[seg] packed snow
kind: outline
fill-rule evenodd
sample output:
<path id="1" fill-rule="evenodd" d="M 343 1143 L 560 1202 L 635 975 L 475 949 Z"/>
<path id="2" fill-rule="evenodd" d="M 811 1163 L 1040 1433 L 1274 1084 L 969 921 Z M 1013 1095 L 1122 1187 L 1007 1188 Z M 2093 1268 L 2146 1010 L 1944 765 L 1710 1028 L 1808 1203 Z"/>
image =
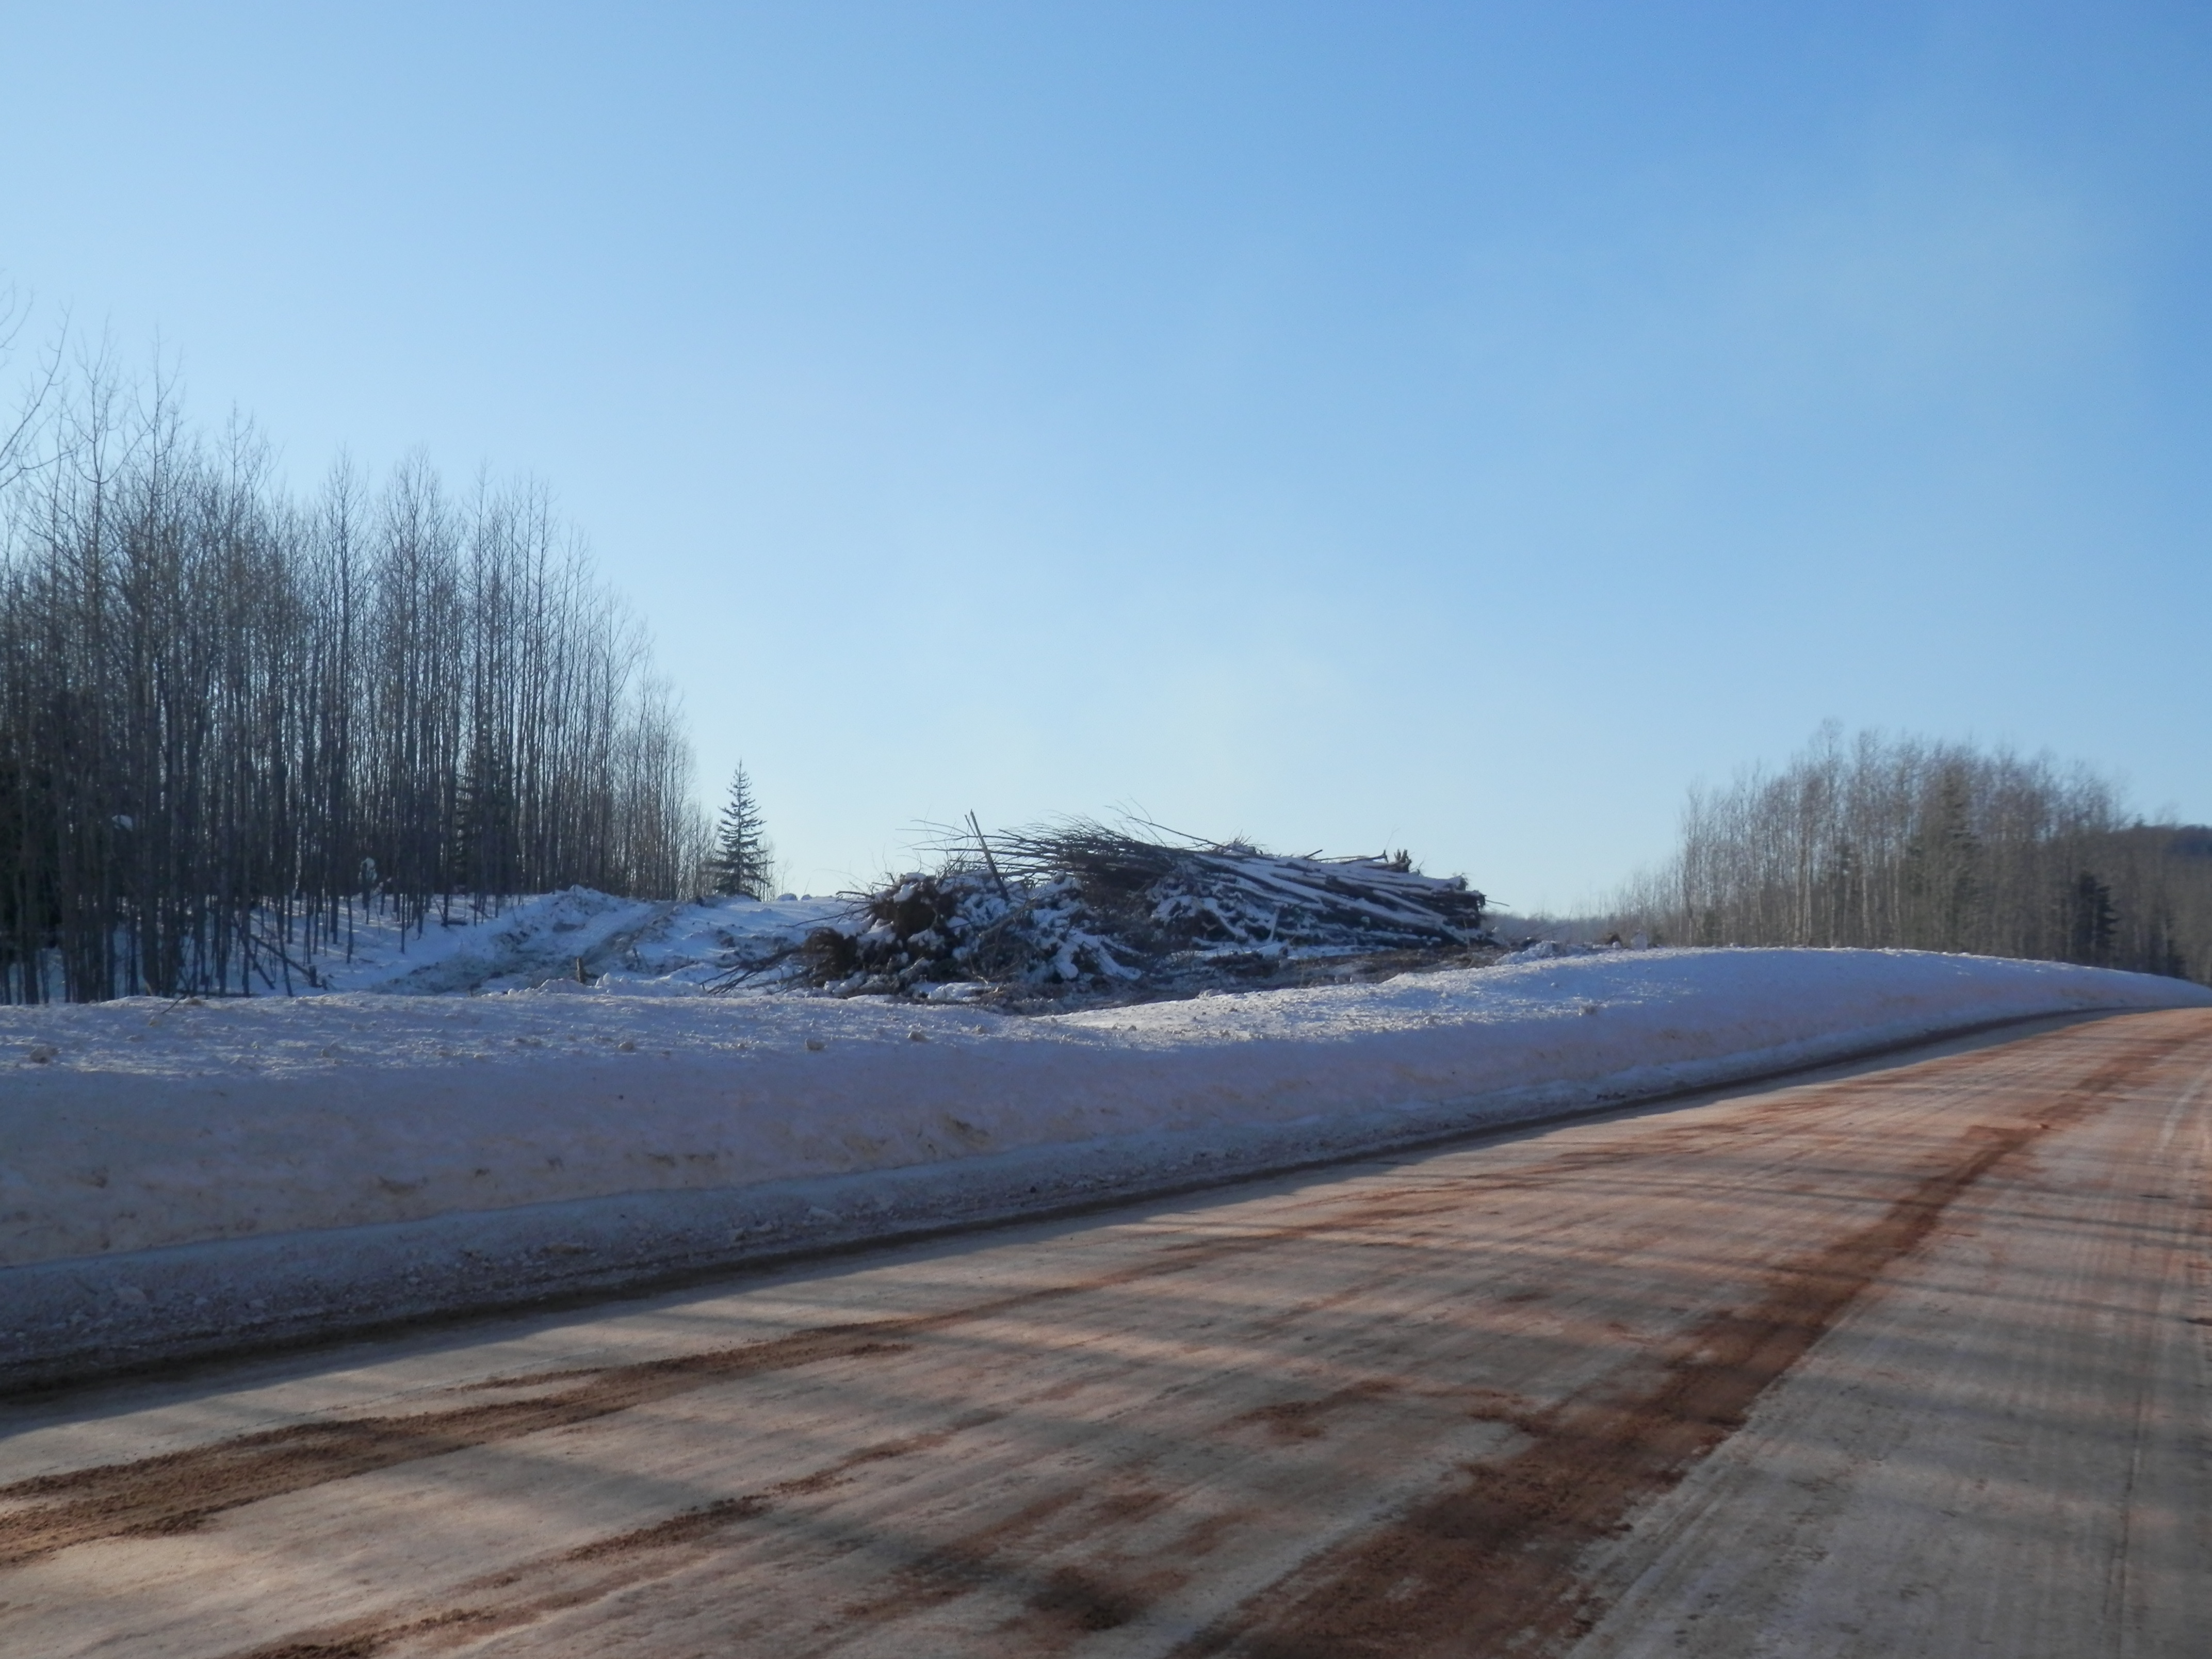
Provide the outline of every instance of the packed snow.
<path id="1" fill-rule="evenodd" d="M 559 977 L 494 995 L 404 997 L 344 990 L 312 998 L 0 1008 L 0 1340 L 15 1346 L 0 1375 L 326 1328 L 448 1306 L 488 1305 L 798 1249 L 1150 1191 L 1744 1078 L 1997 1021 L 2065 1012 L 2212 1005 L 2212 992 L 2185 982 L 2053 964 L 1888 951 L 1619 951 L 1405 975 L 1384 984 L 1264 991 L 1036 1017 L 868 998 L 623 995 Z M 640 932 L 635 917 L 553 905 L 531 937 L 551 946 Z M 622 969 L 643 992 L 667 990 L 682 947 Z M 798 902 L 752 907 L 764 928 L 806 922 Z"/>

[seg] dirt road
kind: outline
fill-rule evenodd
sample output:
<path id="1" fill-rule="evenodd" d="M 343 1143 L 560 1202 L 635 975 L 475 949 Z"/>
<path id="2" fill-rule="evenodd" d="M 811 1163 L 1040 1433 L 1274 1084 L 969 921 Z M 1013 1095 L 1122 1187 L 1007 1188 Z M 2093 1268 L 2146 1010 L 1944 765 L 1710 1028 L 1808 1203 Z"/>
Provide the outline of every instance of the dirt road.
<path id="1" fill-rule="evenodd" d="M 1882 1068 L 1065 1222 L 873 1255 L 660 1297 L 27 1401 L 0 1416 L 0 1653 L 361 1659 L 421 1654 L 998 1656 L 1844 1655 L 2202 1655 L 2212 1613 L 2212 1013 L 2116 1017 Z"/>

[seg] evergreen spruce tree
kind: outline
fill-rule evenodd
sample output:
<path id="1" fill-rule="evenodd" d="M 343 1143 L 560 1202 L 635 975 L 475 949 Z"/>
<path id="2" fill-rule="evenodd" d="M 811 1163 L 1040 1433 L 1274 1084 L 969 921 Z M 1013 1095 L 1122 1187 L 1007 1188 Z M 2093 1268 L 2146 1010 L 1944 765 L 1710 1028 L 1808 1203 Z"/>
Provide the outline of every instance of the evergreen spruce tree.
<path id="1" fill-rule="evenodd" d="M 745 769 L 741 763 L 733 775 L 729 794 L 717 826 L 715 848 L 708 867 L 717 895 L 765 898 L 769 877 L 769 849 Z"/>

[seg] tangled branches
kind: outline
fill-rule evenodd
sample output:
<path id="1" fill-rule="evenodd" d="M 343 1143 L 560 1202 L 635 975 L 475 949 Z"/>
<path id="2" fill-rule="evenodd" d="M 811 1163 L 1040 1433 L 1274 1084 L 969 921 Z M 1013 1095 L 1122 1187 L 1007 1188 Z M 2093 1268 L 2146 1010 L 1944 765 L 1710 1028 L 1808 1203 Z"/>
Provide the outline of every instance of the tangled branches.
<path id="1" fill-rule="evenodd" d="M 1209 842 L 1140 825 L 1123 830 L 1079 818 L 988 837 L 980 833 L 946 840 L 937 871 L 908 874 L 858 900 L 850 926 L 817 930 L 799 953 L 808 981 L 845 993 L 903 993 L 941 1000 L 983 994 L 1064 1000 L 1072 994 L 1170 995 L 1223 982 L 1345 976 L 1359 963 L 1445 961 L 1495 944 L 1483 926 L 1485 897 L 1461 878 L 1424 875 L 1407 855 L 1337 858 L 1270 854 L 1243 841 Z"/>

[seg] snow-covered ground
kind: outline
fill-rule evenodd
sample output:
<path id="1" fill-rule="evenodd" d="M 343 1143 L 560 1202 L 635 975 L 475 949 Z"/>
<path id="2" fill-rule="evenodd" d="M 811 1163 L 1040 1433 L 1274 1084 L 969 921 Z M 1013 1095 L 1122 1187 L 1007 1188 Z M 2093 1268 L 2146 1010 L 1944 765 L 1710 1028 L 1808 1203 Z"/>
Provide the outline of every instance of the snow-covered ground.
<path id="1" fill-rule="evenodd" d="M 612 995 L 562 979 L 490 996 L 403 997 L 345 992 L 307 999 L 0 1008 L 0 1376 L 27 1376 L 624 1282 L 807 1247 L 1174 1187 L 1600 1103 L 1713 1085 L 1997 1021 L 2072 1012 L 2212 1005 L 2212 991 L 2177 981 L 2058 965 L 1891 951 L 1620 951 L 1403 976 L 1387 984 L 1261 992 L 1033 1018 L 861 999 Z M 543 937 L 564 942 L 636 926 L 600 914 Z M 665 989 L 665 957 L 627 970 Z"/>
<path id="2" fill-rule="evenodd" d="M 850 902 L 830 898 L 787 898 L 766 901 L 715 897 L 686 902 L 627 899 L 580 887 L 514 900 L 494 913 L 480 913 L 465 900 L 433 910 L 416 925 L 404 927 L 385 910 L 355 912 L 339 935 L 338 949 L 320 951 L 314 959 L 318 987 L 295 979 L 293 988 L 301 994 L 357 992 L 438 995 L 533 988 L 556 979 L 574 981 L 579 960 L 592 988 L 610 994 L 691 994 L 723 976 L 739 957 L 757 959 L 851 915 Z"/>

